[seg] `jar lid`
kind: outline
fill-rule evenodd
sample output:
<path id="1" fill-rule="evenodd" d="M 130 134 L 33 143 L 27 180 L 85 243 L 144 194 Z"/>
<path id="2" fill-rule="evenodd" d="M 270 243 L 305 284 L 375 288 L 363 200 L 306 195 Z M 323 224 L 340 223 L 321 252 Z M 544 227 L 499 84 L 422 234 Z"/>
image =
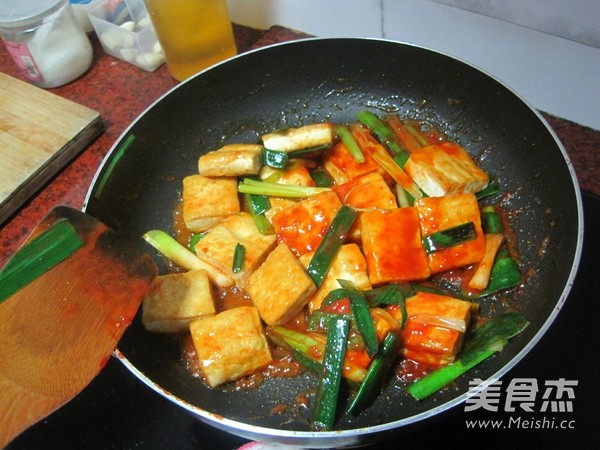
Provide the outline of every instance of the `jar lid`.
<path id="1" fill-rule="evenodd" d="M 0 0 L 0 25 L 11 27 L 22 26 L 29 23 L 32 23 L 41 19 L 47 14 L 62 5 L 67 0 Z"/>

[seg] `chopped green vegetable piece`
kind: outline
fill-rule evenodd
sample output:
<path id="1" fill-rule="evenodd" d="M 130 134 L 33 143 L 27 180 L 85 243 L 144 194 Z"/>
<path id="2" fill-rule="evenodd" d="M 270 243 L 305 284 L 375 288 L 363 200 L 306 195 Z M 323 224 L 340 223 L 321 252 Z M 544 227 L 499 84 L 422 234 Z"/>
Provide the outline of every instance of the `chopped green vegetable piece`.
<path id="1" fill-rule="evenodd" d="M 414 291 L 410 284 L 402 285 L 397 283 L 393 283 L 388 285 L 373 289 L 364 293 L 370 306 L 373 307 L 381 305 L 386 305 L 395 304 L 399 305 L 402 315 L 402 320 L 400 326 L 403 330 L 409 317 L 406 310 L 405 297 L 408 296 L 414 295 Z"/>
<path id="2" fill-rule="evenodd" d="M 317 187 L 329 187 L 333 186 L 334 182 L 330 175 L 323 169 L 318 169 L 310 172 L 311 177 L 315 183 Z"/>
<path id="3" fill-rule="evenodd" d="M 232 268 L 233 273 L 238 273 L 242 271 L 244 265 L 245 253 L 245 248 L 243 244 L 237 243 L 234 249 Z"/>
<path id="4" fill-rule="evenodd" d="M 335 126 L 335 131 L 355 161 L 362 163 L 365 161 L 365 157 L 353 136 L 347 126 L 343 125 Z"/>
<path id="5" fill-rule="evenodd" d="M 497 180 L 495 179 L 490 179 L 489 183 L 488 183 L 487 187 L 479 191 L 475 194 L 477 199 L 478 200 L 482 200 L 482 199 L 490 196 L 495 194 L 500 191 L 499 190 L 499 184 Z"/>
<path id="6" fill-rule="evenodd" d="M 385 336 L 382 345 L 381 350 L 370 365 L 364 380 L 361 384 L 350 405 L 348 411 L 353 414 L 357 414 L 373 401 L 373 400 L 380 391 L 384 382 L 384 378 L 389 371 L 396 359 L 400 349 L 400 339 L 397 333 L 391 332 Z"/>
<path id="7" fill-rule="evenodd" d="M 318 310 L 314 310 L 310 316 L 307 326 L 307 331 L 326 332 L 332 319 L 336 318 L 341 316 L 347 318 L 352 321 L 352 314 L 345 314 L 334 312 L 329 312 Z"/>
<path id="8" fill-rule="evenodd" d="M 478 296 L 481 297 L 488 295 L 497 291 L 514 287 L 522 283 L 523 277 L 517 263 L 509 255 L 504 257 L 497 257 L 497 258 L 492 268 L 488 285 Z"/>
<path id="9" fill-rule="evenodd" d="M 245 178 L 238 184 L 238 192 L 246 194 L 253 194 L 271 196 L 293 198 L 307 198 L 319 193 L 332 190 L 330 188 L 320 187 L 312 187 L 293 185 L 289 185 L 278 183 L 252 180 L 251 178 Z"/>
<path id="10" fill-rule="evenodd" d="M 308 265 L 306 270 L 309 275 L 317 287 L 320 287 L 339 249 L 345 240 L 356 218 L 357 214 L 353 208 L 344 205 L 338 211 L 326 233 L 312 257 Z"/>
<path id="11" fill-rule="evenodd" d="M 310 370 L 316 367 L 322 367 L 320 359 L 324 353 L 325 347 L 325 342 L 317 340 L 307 334 L 281 326 L 266 327 L 267 337 L 275 344 L 292 351 L 295 359 Z M 350 362 L 346 361 L 346 366 L 343 373 L 346 383 L 352 388 L 357 388 L 364 378 L 366 370 L 359 366 Z M 305 361 L 305 357 L 311 360 L 320 366 Z M 301 353 L 303 356 L 298 359 L 295 352 Z M 318 374 L 322 373 L 319 370 Z"/>
<path id="12" fill-rule="evenodd" d="M 408 153 L 404 152 L 403 153 L 399 153 L 391 157 L 402 169 L 405 165 L 408 160 L 410 155 Z M 414 202 L 414 197 L 413 199 L 413 204 Z"/>
<path id="13" fill-rule="evenodd" d="M 163 255 L 177 264 L 187 269 L 197 269 L 198 257 L 186 247 L 182 245 L 175 239 L 162 230 L 150 230 L 141 237 L 145 240 Z"/>
<path id="14" fill-rule="evenodd" d="M 60 219 L 49 228 L 24 244 L 6 264 L 0 273 L 0 303 L 11 296 L 75 252 L 75 251 L 83 246 L 83 242 L 70 222 L 66 219 Z"/>
<path id="15" fill-rule="evenodd" d="M 500 290 L 508 289 L 516 286 L 522 283 L 523 277 L 517 263 L 512 257 L 505 244 L 499 250 L 496 256 L 490 275 L 490 279 L 486 288 L 476 296 L 481 297 L 489 295 Z M 482 226 L 484 233 L 495 234 L 502 234 L 504 230 L 502 219 L 493 206 L 485 206 L 482 210 Z"/>
<path id="16" fill-rule="evenodd" d="M 358 329 L 365 345 L 365 348 L 369 356 L 373 357 L 379 351 L 379 346 L 375 328 L 366 299 L 363 293 L 347 280 L 339 279 L 338 282 L 348 293 L 348 297 L 350 302 L 350 307 Z"/>
<path id="17" fill-rule="evenodd" d="M 323 361 L 323 369 L 315 399 L 315 404 L 313 414 L 313 425 L 320 429 L 330 429 L 334 424 L 340 388 L 349 331 L 349 320 L 344 317 L 333 319 L 333 321 L 329 328 Z"/>
<path id="18" fill-rule="evenodd" d="M 467 223 L 436 232 L 422 238 L 422 242 L 426 252 L 431 253 L 445 249 L 468 241 L 476 239 L 477 235 L 473 222 L 467 222 Z"/>
<path id="19" fill-rule="evenodd" d="M 504 229 L 500 215 L 498 214 L 493 206 L 486 206 L 482 208 L 482 228 L 485 234 L 502 234 L 504 231 Z"/>
<path id="20" fill-rule="evenodd" d="M 399 167 L 403 167 L 409 155 L 396 139 L 396 134 L 388 125 L 379 119 L 376 115 L 369 111 L 363 110 L 357 116 L 358 120 L 370 129 L 380 142 L 390 149 L 393 154 L 401 156 L 400 160 L 404 161 Z"/>
<path id="21" fill-rule="evenodd" d="M 413 126 L 412 124 L 405 121 L 403 124 L 406 129 L 418 142 L 422 147 L 430 145 L 428 140 L 424 137 L 421 131 Z"/>
<path id="22" fill-rule="evenodd" d="M 421 400 L 433 394 L 481 362 L 502 349 L 507 342 L 526 328 L 529 323 L 520 313 L 510 312 L 492 319 L 474 331 L 464 347 L 457 361 L 434 371 L 414 383 L 407 388 L 408 392 L 417 400 Z"/>
<path id="23" fill-rule="evenodd" d="M 283 169 L 287 165 L 289 158 L 288 153 L 283 151 L 278 150 L 274 150 L 263 148 L 262 156 L 263 164 L 270 167 L 279 169 Z"/>
<path id="24" fill-rule="evenodd" d="M 199 241 L 203 238 L 205 234 L 203 233 L 195 233 L 190 237 L 189 244 L 189 249 L 193 252 L 195 253 L 195 248 Z"/>
<path id="25" fill-rule="evenodd" d="M 264 213 L 269 210 L 271 206 L 269 198 L 265 195 L 243 194 L 250 213 L 259 232 L 264 235 L 273 234 L 274 232 L 271 224 Z"/>
<path id="26" fill-rule="evenodd" d="M 312 350 L 314 349 L 319 352 L 323 351 L 324 347 L 321 342 L 306 334 L 298 331 L 281 326 L 275 326 L 267 328 L 267 336 L 272 339 L 278 339 L 277 343 L 282 341 L 286 343 L 289 348 L 293 348 L 307 355 L 316 353 Z"/>
<path id="27" fill-rule="evenodd" d="M 347 292 L 342 288 L 338 288 L 330 291 L 326 296 L 321 303 L 321 308 L 328 306 L 337 301 L 348 297 Z"/>

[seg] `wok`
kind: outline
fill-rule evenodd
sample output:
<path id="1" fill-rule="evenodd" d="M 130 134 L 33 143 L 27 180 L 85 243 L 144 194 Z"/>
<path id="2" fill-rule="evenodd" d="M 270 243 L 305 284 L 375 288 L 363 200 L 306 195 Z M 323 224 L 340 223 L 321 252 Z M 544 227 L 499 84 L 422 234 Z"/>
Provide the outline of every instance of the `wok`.
<path id="1" fill-rule="evenodd" d="M 294 405 L 295 395 L 315 387 L 315 377 L 308 373 L 293 379 L 267 379 L 258 389 L 235 392 L 227 388 L 211 390 L 189 374 L 181 357 L 179 341 L 144 331 L 139 315 L 120 341 L 116 355 L 144 383 L 210 425 L 246 438 L 315 448 L 362 445 L 425 425 L 464 402 L 468 395 L 469 381 L 478 378 L 490 381 L 503 375 L 529 352 L 551 324 L 566 299 L 579 262 L 583 232 L 581 199 L 574 172 L 562 145 L 540 115 L 508 87 L 477 68 L 436 51 L 407 44 L 382 40 L 344 38 L 303 40 L 278 45 L 240 55 L 199 74 L 168 92 L 135 120 L 114 145 L 97 174 L 87 196 L 85 210 L 117 230 L 137 237 L 153 227 L 172 232 L 173 210 L 180 197 L 183 176 L 197 172 L 198 155 L 228 143 L 256 141 L 260 135 L 275 129 L 323 121 L 352 122 L 360 110 L 369 109 L 378 114 L 391 113 L 429 121 L 444 130 L 450 139 L 461 143 L 478 161 L 484 169 L 497 176 L 505 194 L 494 199 L 510 212 L 527 281 L 522 288 L 480 302 L 482 315 L 493 315 L 509 309 L 521 311 L 532 324 L 502 351 L 442 391 L 419 403 L 408 396 L 401 381 L 393 379 L 372 406 L 356 417 L 341 415 L 333 431 L 317 432 L 310 429 L 305 412 L 292 408 L 281 414 L 270 413 L 278 405 Z"/>

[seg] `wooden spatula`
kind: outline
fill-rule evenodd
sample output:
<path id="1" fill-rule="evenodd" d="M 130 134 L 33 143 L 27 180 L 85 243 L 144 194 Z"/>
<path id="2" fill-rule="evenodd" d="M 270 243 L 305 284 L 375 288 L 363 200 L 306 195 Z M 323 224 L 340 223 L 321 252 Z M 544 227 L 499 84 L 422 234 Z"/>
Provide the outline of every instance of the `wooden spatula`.
<path id="1" fill-rule="evenodd" d="M 81 212 L 70 208 L 58 207 L 36 228 L 34 234 L 65 218 L 73 225 L 83 244 L 80 248 L 0 304 L 0 448 L 4 447 L 21 432 L 63 405 L 84 389 L 100 371 L 108 360 L 118 341 L 135 315 L 137 310 L 157 272 L 157 268 L 150 256 L 133 242 L 119 235 L 100 222 Z"/>

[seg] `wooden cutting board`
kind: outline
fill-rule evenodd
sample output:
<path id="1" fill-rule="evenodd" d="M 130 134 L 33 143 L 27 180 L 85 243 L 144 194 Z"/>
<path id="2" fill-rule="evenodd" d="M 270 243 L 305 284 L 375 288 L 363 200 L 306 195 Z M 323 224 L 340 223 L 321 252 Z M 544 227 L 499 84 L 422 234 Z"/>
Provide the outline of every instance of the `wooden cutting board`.
<path id="1" fill-rule="evenodd" d="M 104 128 L 98 112 L 2 73 L 0 73 L 0 225 L 32 195 L 96 137 Z"/>

